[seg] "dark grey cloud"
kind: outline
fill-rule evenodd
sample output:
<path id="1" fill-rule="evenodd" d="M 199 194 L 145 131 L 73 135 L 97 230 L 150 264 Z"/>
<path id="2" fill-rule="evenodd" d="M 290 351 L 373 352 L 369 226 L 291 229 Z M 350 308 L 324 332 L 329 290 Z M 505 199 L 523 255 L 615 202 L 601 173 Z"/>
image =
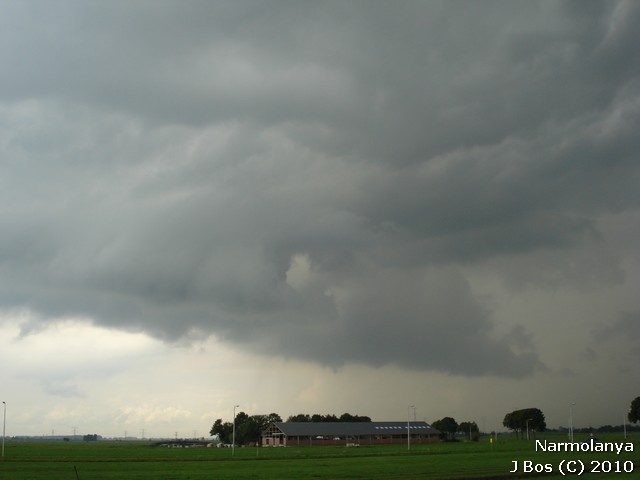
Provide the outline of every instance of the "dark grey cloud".
<path id="1" fill-rule="evenodd" d="M 593 332 L 594 339 L 600 341 L 609 341 L 616 338 L 621 338 L 632 341 L 640 336 L 640 312 L 636 311 L 637 312 L 626 312 L 613 322 L 603 323 L 596 328 Z"/>
<path id="2" fill-rule="evenodd" d="M 640 311 L 625 311 L 616 318 L 604 320 L 600 321 L 591 331 L 591 345 L 589 348 L 598 354 L 600 359 L 604 354 L 616 367 L 616 370 L 620 372 L 630 372 L 630 366 L 635 365 L 640 357 L 640 347 L 636 344 L 640 334 Z"/>
<path id="3" fill-rule="evenodd" d="M 0 25 L 0 57 L 7 66 L 0 73 L 0 145 L 4 175 L 0 180 L 0 300 L 5 307 L 27 306 L 47 318 L 74 315 L 112 327 L 141 330 L 167 340 L 212 334 L 248 348 L 339 366 L 351 362 L 437 370 L 466 375 L 523 376 L 546 367 L 535 351 L 537 340 L 517 318 L 500 331 L 490 310 L 474 292 L 462 269 L 485 264 L 516 285 L 578 283 L 589 277 L 592 285 L 622 283 L 621 253 L 613 251 L 600 218 L 639 209 L 638 137 L 633 128 L 640 114 L 640 67 L 635 49 L 640 8 L 634 2 L 558 2 L 410 2 L 392 6 L 384 3 L 206 2 L 8 3 Z"/>

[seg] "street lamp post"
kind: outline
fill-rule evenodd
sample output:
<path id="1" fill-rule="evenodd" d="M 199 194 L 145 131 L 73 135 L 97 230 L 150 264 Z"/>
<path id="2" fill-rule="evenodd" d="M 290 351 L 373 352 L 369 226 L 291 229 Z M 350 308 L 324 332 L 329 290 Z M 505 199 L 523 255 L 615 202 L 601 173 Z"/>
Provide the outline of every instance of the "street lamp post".
<path id="1" fill-rule="evenodd" d="M 529 421 L 533 420 L 529 418 L 529 419 L 526 420 L 526 426 L 527 436 L 527 440 L 530 440 L 529 431 Z"/>
<path id="2" fill-rule="evenodd" d="M 570 416 L 569 419 L 570 441 L 572 442 L 574 441 L 573 416 L 572 411 L 575 404 L 575 402 L 571 402 L 569 406 L 569 412 Z"/>
<path id="3" fill-rule="evenodd" d="M 233 422 L 232 441 L 232 456 L 236 455 L 235 454 L 235 426 L 236 408 L 240 406 L 238 405 L 234 405 L 233 414 Z"/>
<path id="4" fill-rule="evenodd" d="M 410 412 L 411 408 L 414 408 L 415 410 L 415 406 L 414 405 L 410 405 L 409 407 L 408 405 L 407 418 L 407 449 L 410 450 Z"/>
<path id="5" fill-rule="evenodd" d="M 2 459 L 4 458 L 5 446 L 5 442 L 6 422 L 6 403 L 7 402 L 3 401 L 3 425 L 2 446 Z"/>

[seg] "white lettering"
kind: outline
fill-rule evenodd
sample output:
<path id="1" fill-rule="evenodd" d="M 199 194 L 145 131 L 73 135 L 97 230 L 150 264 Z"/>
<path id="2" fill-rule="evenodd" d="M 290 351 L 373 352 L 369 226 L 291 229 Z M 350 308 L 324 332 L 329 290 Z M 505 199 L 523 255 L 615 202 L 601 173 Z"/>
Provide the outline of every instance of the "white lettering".
<path id="1" fill-rule="evenodd" d="M 634 452 L 634 444 L 631 442 L 596 442 L 593 438 L 585 442 L 549 442 L 546 440 L 540 440 L 536 439 L 535 450 L 545 452 L 614 452 L 619 455 L 623 452 Z"/>

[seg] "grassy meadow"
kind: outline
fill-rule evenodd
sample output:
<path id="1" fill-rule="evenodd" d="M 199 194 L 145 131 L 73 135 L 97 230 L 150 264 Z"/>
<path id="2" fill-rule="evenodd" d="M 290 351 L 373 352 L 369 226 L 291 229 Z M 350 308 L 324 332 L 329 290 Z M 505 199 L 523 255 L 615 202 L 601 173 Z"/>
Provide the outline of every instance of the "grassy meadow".
<path id="1" fill-rule="evenodd" d="M 551 478 L 560 478 L 559 463 L 563 460 L 582 460 L 586 469 L 582 476 L 595 479 L 620 478 L 640 478 L 640 445 L 634 436 L 628 439 L 635 442 L 633 453 L 578 453 L 536 452 L 534 442 L 503 437 L 491 444 L 487 438 L 477 442 L 443 443 L 427 445 L 412 445 L 410 452 L 405 445 L 341 447 L 236 448 L 234 458 L 230 449 L 202 448 L 177 448 L 155 447 L 146 442 L 123 442 L 6 441 L 4 458 L 0 463 L 0 480 L 43 480 L 152 479 L 156 480 L 219 479 L 398 479 Z M 552 473 L 525 473 L 525 460 L 539 465 L 537 469 L 552 468 Z M 565 436 L 546 434 L 539 437 L 558 442 L 567 441 Z M 598 435 L 602 441 L 623 441 L 621 435 Z M 509 473 L 513 468 L 513 461 L 518 461 L 519 473 Z M 593 467 L 600 467 L 600 472 L 589 472 Z"/>

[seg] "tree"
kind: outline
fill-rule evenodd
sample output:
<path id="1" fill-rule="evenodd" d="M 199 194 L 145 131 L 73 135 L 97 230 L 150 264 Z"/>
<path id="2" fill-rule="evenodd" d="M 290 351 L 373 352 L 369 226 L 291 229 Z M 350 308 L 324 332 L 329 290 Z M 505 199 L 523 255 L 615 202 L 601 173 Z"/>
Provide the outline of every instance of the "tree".
<path id="1" fill-rule="evenodd" d="M 515 434 L 521 433 L 523 437 L 526 427 L 531 431 L 543 432 L 546 428 L 546 424 L 544 415 L 541 410 L 534 408 L 529 408 L 525 409 L 517 410 L 506 415 L 503 421 L 503 425 L 517 433 Z"/>
<path id="2" fill-rule="evenodd" d="M 636 423 L 640 421 L 640 396 L 634 399 L 631 403 L 630 408 L 628 415 L 628 420 L 633 423 Z"/>
<path id="3" fill-rule="evenodd" d="M 235 438 L 238 445 L 252 444 L 258 442 L 262 431 L 261 425 L 260 416 L 251 416 L 253 417 L 246 416 L 246 418 L 242 418 L 240 422 L 236 418 L 236 433 Z"/>
<path id="4" fill-rule="evenodd" d="M 478 425 L 474 422 L 463 422 L 458 425 L 458 432 L 462 433 L 466 436 L 471 440 L 478 441 L 479 439 L 479 430 Z"/>
<path id="5" fill-rule="evenodd" d="M 458 429 L 458 425 L 456 421 L 451 417 L 445 417 L 442 419 L 436 421 L 432 423 L 433 427 L 442 432 L 440 436 L 446 439 L 449 438 L 453 439 L 455 433 Z"/>
<path id="6" fill-rule="evenodd" d="M 222 422 L 222 419 L 217 419 L 214 423 L 210 431 L 210 436 L 218 436 L 219 440 L 223 443 L 231 443 L 233 427 L 233 424 L 230 422 Z"/>
<path id="7" fill-rule="evenodd" d="M 248 421 L 250 417 L 244 411 L 240 411 L 242 412 L 237 413 L 235 418 L 235 422 L 236 428 L 237 429 L 239 425 L 241 425 Z"/>
<path id="8" fill-rule="evenodd" d="M 275 413 L 271 413 L 267 415 L 266 415 L 263 422 L 263 426 L 266 428 L 269 424 L 277 422 L 282 422 L 282 419 L 279 414 Z"/>

